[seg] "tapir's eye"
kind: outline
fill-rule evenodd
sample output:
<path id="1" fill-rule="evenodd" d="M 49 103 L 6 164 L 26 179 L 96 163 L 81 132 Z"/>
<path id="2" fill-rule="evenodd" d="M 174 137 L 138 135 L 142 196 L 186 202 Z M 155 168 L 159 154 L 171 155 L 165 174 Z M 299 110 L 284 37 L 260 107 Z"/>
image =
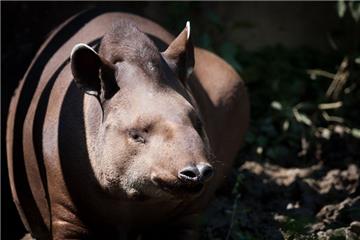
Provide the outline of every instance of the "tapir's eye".
<path id="1" fill-rule="evenodd" d="M 129 137 L 134 141 L 139 143 L 143 143 L 144 144 L 146 142 L 144 137 L 141 132 L 142 131 L 140 131 L 136 129 L 132 129 L 130 130 L 129 131 Z"/>

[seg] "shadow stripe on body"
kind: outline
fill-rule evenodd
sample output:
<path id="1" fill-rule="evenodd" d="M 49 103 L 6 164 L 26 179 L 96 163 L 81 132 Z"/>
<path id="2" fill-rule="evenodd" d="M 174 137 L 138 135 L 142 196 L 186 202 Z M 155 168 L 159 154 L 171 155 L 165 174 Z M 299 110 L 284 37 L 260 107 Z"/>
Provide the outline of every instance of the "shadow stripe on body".
<path id="1" fill-rule="evenodd" d="M 17 207 L 22 206 L 27 206 L 21 209 L 29 219 L 24 220 L 29 224 L 26 227 L 34 233 L 41 233 L 48 232 L 46 225 L 42 219 L 41 215 L 31 191 L 26 174 L 23 151 L 23 140 L 22 142 L 24 121 L 33 97 L 38 86 L 39 80 L 46 65 L 51 58 L 60 47 L 72 36 L 88 22 L 94 18 L 94 16 L 99 15 L 105 11 L 101 10 L 93 9 L 77 16 L 59 30 L 49 42 L 48 44 L 38 56 L 36 60 L 26 76 L 24 78 L 24 83 L 20 93 L 15 115 L 13 134 L 13 163 L 15 165 L 16 172 L 13 179 L 14 188 L 22 190 L 17 191 L 18 203 Z M 48 236 L 33 236 L 42 239 Z"/>
<path id="2" fill-rule="evenodd" d="M 63 70 L 70 62 L 70 57 L 62 63 L 50 78 L 42 92 L 34 115 L 32 131 L 32 138 L 35 156 L 39 170 L 41 182 L 45 192 L 45 197 L 47 201 L 48 205 L 48 209 L 50 209 L 50 202 L 48 189 L 46 172 L 44 160 L 42 141 L 43 127 L 44 122 L 49 99 L 51 91 L 58 77 Z M 87 44 L 93 47 L 98 46 L 101 39 L 99 38 Z M 51 216 L 51 210 L 48 214 Z"/>

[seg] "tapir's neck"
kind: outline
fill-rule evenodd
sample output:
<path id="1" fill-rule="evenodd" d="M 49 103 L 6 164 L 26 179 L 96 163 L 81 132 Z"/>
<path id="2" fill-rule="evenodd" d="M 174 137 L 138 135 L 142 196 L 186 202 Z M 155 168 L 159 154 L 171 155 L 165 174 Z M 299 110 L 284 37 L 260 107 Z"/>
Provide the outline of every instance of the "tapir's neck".
<path id="1" fill-rule="evenodd" d="M 90 160 L 95 158 L 95 153 L 96 139 L 98 135 L 102 120 L 103 116 L 103 114 L 101 106 L 99 102 L 94 96 L 84 95 L 84 122 L 85 130 L 86 142 L 89 156 Z"/>

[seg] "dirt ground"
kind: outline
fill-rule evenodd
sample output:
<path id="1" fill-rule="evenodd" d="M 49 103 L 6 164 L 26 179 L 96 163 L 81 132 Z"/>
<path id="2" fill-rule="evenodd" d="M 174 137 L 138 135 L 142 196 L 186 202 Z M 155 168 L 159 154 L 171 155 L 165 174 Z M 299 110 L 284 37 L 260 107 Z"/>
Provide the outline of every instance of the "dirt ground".
<path id="1" fill-rule="evenodd" d="M 344 158 L 331 158 L 337 153 L 329 153 L 329 158 L 321 161 L 314 161 L 303 166 L 297 166 L 300 164 L 289 164 L 285 167 L 278 163 L 274 162 L 254 160 L 246 160 L 238 169 L 233 171 L 233 178 L 227 190 L 219 195 L 208 212 L 206 224 L 204 231 L 204 239 L 264 239 L 268 240 L 287 239 L 316 239 L 325 240 L 346 239 L 351 240 L 360 239 L 360 171 L 358 159 Z M 334 151 L 338 149 L 333 147 Z"/>

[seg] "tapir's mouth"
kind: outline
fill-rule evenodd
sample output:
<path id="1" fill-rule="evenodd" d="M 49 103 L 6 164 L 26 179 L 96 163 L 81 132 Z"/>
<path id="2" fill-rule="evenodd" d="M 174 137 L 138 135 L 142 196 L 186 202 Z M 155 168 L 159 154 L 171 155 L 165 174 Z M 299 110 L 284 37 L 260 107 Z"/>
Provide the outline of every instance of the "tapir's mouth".
<path id="1" fill-rule="evenodd" d="M 191 184 L 185 183 L 179 180 L 169 181 L 165 181 L 160 178 L 156 177 L 155 177 L 151 179 L 153 183 L 162 190 L 171 194 L 172 195 L 183 198 L 193 196 L 198 196 L 202 192 L 204 188 L 204 184 L 202 183 Z"/>

